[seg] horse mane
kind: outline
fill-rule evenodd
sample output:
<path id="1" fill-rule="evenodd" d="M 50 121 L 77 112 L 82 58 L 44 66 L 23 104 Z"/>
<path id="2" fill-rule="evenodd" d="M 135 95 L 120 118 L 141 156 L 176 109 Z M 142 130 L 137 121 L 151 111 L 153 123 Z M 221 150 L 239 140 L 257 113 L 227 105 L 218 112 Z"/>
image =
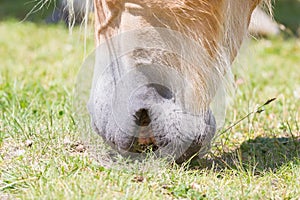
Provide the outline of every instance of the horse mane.
<path id="1" fill-rule="evenodd" d="M 189 1 L 183 0 L 177 0 L 171 1 L 171 3 L 165 0 L 125 0 L 125 3 L 126 2 L 133 3 L 140 2 L 144 2 L 144 4 L 149 6 L 153 5 L 157 5 L 157 7 L 162 7 L 162 6 L 167 8 L 172 9 L 175 7 L 178 9 L 181 9 L 186 14 L 185 10 L 186 11 L 196 10 L 197 12 L 210 13 L 216 14 L 217 13 L 211 12 L 209 12 L 214 10 L 210 8 L 210 11 L 205 10 L 200 10 L 197 8 L 197 4 L 199 4 L 199 3 L 208 5 L 206 1 L 200 0 Z M 273 15 L 272 8 L 272 0 L 257 0 L 255 1 L 260 1 L 259 6 L 261 7 L 271 16 Z M 74 1 L 77 1 L 75 0 L 67 0 L 68 10 L 71 14 L 70 17 L 75 19 L 74 10 Z M 85 7 L 86 14 L 84 18 L 84 23 L 89 20 L 90 4 L 90 0 L 84 0 L 85 2 L 84 9 Z M 124 0 L 120 0 L 116 1 L 112 0 L 106 0 L 109 2 L 119 2 L 117 3 L 124 1 Z M 70 23 L 68 27 L 73 28 L 74 24 L 75 23 Z M 193 16 L 188 16 L 188 15 L 185 17 L 189 17 L 193 18 Z M 69 21 L 71 21 L 71 22 L 76 20 L 74 19 Z M 209 6 L 205 7 L 209 9 Z M 49 0 L 47 0 L 48 3 Z"/>
<path id="2" fill-rule="evenodd" d="M 155 15 L 163 12 L 169 18 L 175 21 L 177 31 L 182 33 L 189 38 L 191 37 L 208 49 L 206 53 L 212 55 L 211 51 L 214 51 L 215 57 L 214 66 L 217 73 L 212 78 L 213 84 L 216 88 L 212 90 L 217 90 L 220 85 L 224 88 L 226 94 L 229 100 L 233 95 L 235 89 L 233 77 L 231 73 L 231 64 L 236 56 L 239 49 L 244 38 L 248 36 L 247 25 L 247 21 L 241 21 L 241 15 L 243 14 L 244 8 L 239 6 L 238 1 L 232 0 L 224 1 L 218 0 L 105 0 L 106 8 L 119 8 L 119 5 L 125 2 L 138 4 L 147 9 L 158 12 L 153 12 L 153 17 L 160 18 Z M 195 27 L 188 26 L 201 20 L 209 20 L 208 18 L 213 19 L 213 23 L 204 23 L 209 25 L 207 35 L 211 34 L 211 35 L 215 34 L 217 29 L 222 29 L 222 39 L 218 41 L 208 41 L 207 38 L 203 37 L 196 32 Z M 271 16 L 272 16 L 272 0 L 253 0 Z M 109 17 L 100 23 L 100 26 L 104 29 L 110 26 L 111 19 L 108 18 L 113 16 L 108 15 Z M 219 3 L 223 3 L 227 8 L 225 11 L 218 8 Z M 85 26 L 87 26 L 88 16 L 88 9 L 86 9 L 87 13 L 84 22 Z M 211 99 L 210 94 L 205 94 L 204 99 Z M 168 21 L 163 22 L 166 28 L 169 28 Z M 253 10 L 257 5 L 253 2 L 253 8 L 248 8 Z M 197 51 L 190 53 L 195 53 L 194 57 L 197 59 Z M 68 0 L 70 5 L 75 0 Z M 242 27 L 243 30 L 237 30 L 237 27 Z M 89 0 L 85 0 L 87 5 Z M 227 19 L 223 22 L 219 20 Z M 244 26 L 238 26 L 242 24 Z"/>

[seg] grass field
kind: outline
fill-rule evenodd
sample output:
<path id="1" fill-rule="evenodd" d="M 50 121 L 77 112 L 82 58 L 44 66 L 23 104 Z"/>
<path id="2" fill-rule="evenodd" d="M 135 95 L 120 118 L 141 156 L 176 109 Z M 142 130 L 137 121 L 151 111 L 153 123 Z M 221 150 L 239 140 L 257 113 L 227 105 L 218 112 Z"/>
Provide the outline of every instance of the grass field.
<path id="1" fill-rule="evenodd" d="M 49 25 L 27 22 L 19 23 L 13 18 L 0 21 L 0 189 L 0 199 L 163 199 L 300 199 L 300 51 L 300 40 L 292 37 L 279 37 L 270 39 L 250 40 L 246 46 L 245 55 L 235 64 L 234 71 L 238 85 L 236 96 L 228 111 L 225 129 L 273 97 L 278 99 L 265 107 L 265 111 L 259 114 L 252 115 L 217 138 L 210 153 L 203 159 L 180 165 L 171 164 L 158 160 L 148 159 L 143 162 L 128 162 L 121 158 L 113 165 L 108 166 L 96 161 L 81 144 L 80 137 L 82 130 L 74 121 L 76 117 L 72 105 L 72 95 L 77 73 L 84 58 L 84 33 L 78 28 L 74 28 L 72 36 L 63 25 Z M 87 53 L 93 50 L 92 31 L 87 43 Z"/>

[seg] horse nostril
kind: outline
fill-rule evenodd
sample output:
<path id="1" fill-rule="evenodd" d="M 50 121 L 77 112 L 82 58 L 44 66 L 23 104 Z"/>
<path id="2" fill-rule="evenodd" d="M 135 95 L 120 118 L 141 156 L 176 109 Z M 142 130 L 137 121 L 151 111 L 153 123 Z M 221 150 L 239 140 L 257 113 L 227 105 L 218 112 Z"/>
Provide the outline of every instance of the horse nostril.
<path id="1" fill-rule="evenodd" d="M 148 113 L 148 110 L 144 109 L 140 109 L 140 110 L 136 112 L 134 116 L 135 118 L 135 123 L 139 126 L 147 126 L 149 125 L 151 121 Z"/>

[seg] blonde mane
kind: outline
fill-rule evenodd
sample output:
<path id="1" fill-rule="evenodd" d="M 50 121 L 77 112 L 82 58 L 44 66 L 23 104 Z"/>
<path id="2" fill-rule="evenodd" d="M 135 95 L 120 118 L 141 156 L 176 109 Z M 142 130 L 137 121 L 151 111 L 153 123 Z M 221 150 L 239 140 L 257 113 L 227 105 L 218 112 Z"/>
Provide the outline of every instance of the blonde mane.
<path id="1" fill-rule="evenodd" d="M 194 80 L 190 80 L 198 87 L 198 93 L 205 91 L 199 100 L 196 107 L 207 106 L 204 102 L 210 102 L 221 84 L 231 97 L 234 90 L 233 76 L 231 74 L 231 64 L 236 56 L 243 41 L 248 35 L 247 27 L 251 17 L 244 14 L 244 2 L 235 1 L 205 0 L 151 0 L 103 0 L 97 5 L 95 5 L 97 10 L 102 12 L 95 13 L 96 23 L 101 27 L 96 27 L 96 40 L 98 40 L 97 36 L 105 32 L 108 38 L 113 35 L 115 23 L 123 12 L 125 3 L 130 4 L 136 4 L 140 6 L 144 12 L 149 12 L 153 19 L 159 21 L 164 28 L 168 28 L 179 32 L 187 37 L 195 40 L 200 46 L 204 46 L 206 50 L 205 54 L 213 58 L 214 65 L 216 74 L 213 77 L 210 73 L 210 80 L 205 80 L 208 75 L 204 65 L 196 74 L 194 67 L 187 67 L 186 71 L 194 74 Z M 271 14 L 271 0 L 264 0 L 259 2 L 258 1 L 248 5 L 252 7 L 248 9 L 252 11 L 258 4 Z M 195 59 L 199 59 L 198 51 L 191 51 Z M 209 88 L 202 82 L 209 82 L 216 88 Z M 88 15 L 86 12 L 85 25 L 87 25 Z M 68 3 L 72 4 L 73 0 L 68 0 Z M 163 15 L 165 20 L 163 21 L 160 15 Z M 88 6 L 88 0 L 86 0 L 86 6 Z M 191 60 L 191 63 L 198 61 Z M 99 40 L 96 44 L 99 45 Z M 221 35 L 216 34 L 221 33 Z"/>

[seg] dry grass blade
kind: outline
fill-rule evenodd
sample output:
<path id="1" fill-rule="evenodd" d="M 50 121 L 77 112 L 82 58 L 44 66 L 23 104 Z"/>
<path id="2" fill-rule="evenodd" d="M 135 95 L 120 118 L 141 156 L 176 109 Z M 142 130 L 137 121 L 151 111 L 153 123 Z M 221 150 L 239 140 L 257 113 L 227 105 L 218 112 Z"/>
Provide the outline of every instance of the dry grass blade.
<path id="1" fill-rule="evenodd" d="M 272 99 L 267 100 L 264 104 L 260 105 L 257 109 L 249 113 L 237 121 L 235 122 L 223 131 L 222 131 L 220 135 L 224 134 L 225 133 L 231 129 L 236 126 L 244 120 L 248 118 L 250 116 L 257 113 L 259 114 L 265 111 L 264 110 L 263 108 L 267 105 L 268 105 L 274 101 L 276 100 L 276 98 L 272 98 Z"/>

